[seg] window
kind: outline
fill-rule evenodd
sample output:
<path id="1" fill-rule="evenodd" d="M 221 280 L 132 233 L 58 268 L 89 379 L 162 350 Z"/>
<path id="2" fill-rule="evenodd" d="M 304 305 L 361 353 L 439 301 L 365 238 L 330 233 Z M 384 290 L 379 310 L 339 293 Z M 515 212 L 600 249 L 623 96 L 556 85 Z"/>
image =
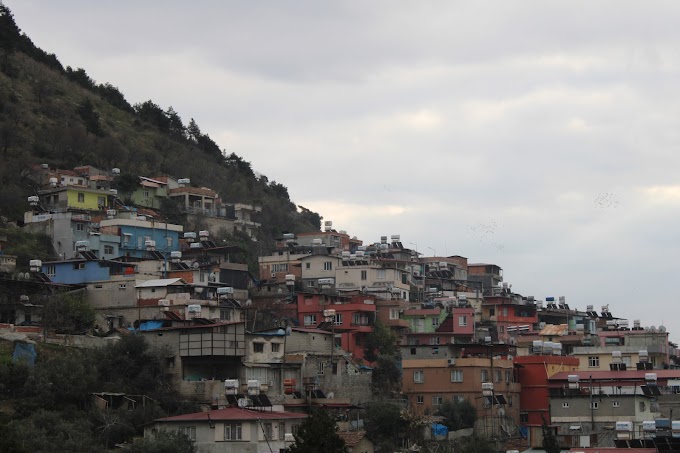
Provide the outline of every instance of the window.
<path id="1" fill-rule="evenodd" d="M 386 270 L 384 269 L 378 269 L 376 273 L 377 273 L 377 279 L 382 280 L 386 279 Z"/>
<path id="2" fill-rule="evenodd" d="M 101 197 L 98 197 L 98 206 L 102 206 L 102 207 L 106 206 L 106 199 L 107 198 L 99 196 Z"/>
<path id="3" fill-rule="evenodd" d="M 495 308 L 491 307 L 493 308 L 489 308 L 489 316 L 495 316 Z"/>
<path id="4" fill-rule="evenodd" d="M 452 370 L 450 374 L 450 378 L 451 382 L 463 382 L 463 370 Z"/>
<path id="5" fill-rule="evenodd" d="M 502 382 L 502 371 L 500 370 L 495 370 L 495 382 Z"/>
<path id="6" fill-rule="evenodd" d="M 432 405 L 435 406 L 439 406 L 443 404 L 443 397 L 439 396 L 433 396 L 432 399 Z"/>
<path id="7" fill-rule="evenodd" d="M 435 317 L 433 318 L 432 319 L 432 326 L 438 326 L 440 322 L 439 318 Z"/>
<path id="8" fill-rule="evenodd" d="M 298 424 L 293 424 L 291 427 L 291 433 L 295 435 L 296 433 L 297 435 L 300 425 Z"/>
<path id="9" fill-rule="evenodd" d="M 413 377 L 414 383 L 423 383 L 424 381 L 423 371 L 422 370 L 418 370 L 413 372 Z"/>
<path id="10" fill-rule="evenodd" d="M 149 190 L 144 190 L 143 192 L 143 196 L 144 198 L 148 198 L 150 197 L 150 193 Z"/>
<path id="11" fill-rule="evenodd" d="M 613 401 L 612 403 L 612 407 L 615 408 L 619 408 L 620 406 L 620 402 L 618 401 Z"/>
<path id="12" fill-rule="evenodd" d="M 242 440 L 242 423 L 225 423 L 225 432 L 224 437 L 225 441 L 235 441 Z"/>
<path id="13" fill-rule="evenodd" d="M 78 263 L 74 263 L 73 266 L 74 270 L 84 270 L 85 268 L 85 263 L 83 262 L 76 262 Z"/>
<path id="14" fill-rule="evenodd" d="M 569 408 L 569 403 L 567 402 L 563 402 L 562 404 L 562 408 Z"/>
<path id="15" fill-rule="evenodd" d="M 279 422 L 278 426 L 278 430 L 279 440 L 284 440 L 285 438 L 285 422 Z"/>
<path id="16" fill-rule="evenodd" d="M 317 321 L 316 315 L 305 315 L 303 319 L 304 323 L 304 325 L 308 326 L 311 325 L 316 325 Z"/>
<path id="17" fill-rule="evenodd" d="M 220 309 L 220 320 L 223 321 L 230 321 L 231 319 L 231 310 L 229 309 Z"/>
<path id="18" fill-rule="evenodd" d="M 311 263 L 307 262 L 306 264 L 305 262 L 305 267 L 306 269 L 310 269 L 311 267 Z M 298 425 L 293 425 L 296 426 Z"/>
<path id="19" fill-rule="evenodd" d="M 339 326 L 340 326 L 343 324 L 342 313 L 336 313 L 333 318 L 333 321 L 334 325 Z"/>
<path id="20" fill-rule="evenodd" d="M 410 354 L 412 355 L 416 355 L 416 348 L 411 348 L 410 350 Z"/>
<path id="21" fill-rule="evenodd" d="M 287 272 L 288 270 L 288 264 L 286 263 L 279 263 L 275 264 L 272 264 L 271 269 L 272 272 Z"/>
<path id="22" fill-rule="evenodd" d="M 280 346 L 282 346 L 278 343 L 273 343 L 272 342 L 271 347 L 272 352 L 277 352 L 277 354 L 280 350 Z"/>
<path id="23" fill-rule="evenodd" d="M 508 315 L 508 311 L 507 307 L 503 307 L 502 310 L 502 316 L 503 316 L 507 317 Z"/>
<path id="24" fill-rule="evenodd" d="M 465 401 L 465 397 L 461 395 L 455 395 L 452 397 L 452 401 L 454 402 L 461 403 Z"/>
<path id="25" fill-rule="evenodd" d="M 272 439 L 273 437 L 273 430 L 272 423 L 270 422 L 264 422 L 266 423 L 262 423 L 262 429 L 264 433 L 264 435 L 266 439 Z"/>
<path id="26" fill-rule="evenodd" d="M 590 409 L 596 410 L 599 409 L 599 402 L 591 402 L 590 405 Z"/>
<path id="27" fill-rule="evenodd" d="M 264 343 L 254 342 L 256 343 L 253 343 L 254 352 L 257 353 L 263 353 L 264 351 Z"/>
<path id="28" fill-rule="evenodd" d="M 599 356 L 589 356 L 588 359 L 588 366 L 592 368 L 599 368 L 600 364 Z"/>
<path id="29" fill-rule="evenodd" d="M 528 417 L 528 413 L 527 412 L 524 412 L 520 413 L 520 423 L 528 423 L 529 419 Z"/>
<path id="30" fill-rule="evenodd" d="M 324 271 L 331 271 L 332 269 L 332 263 L 331 261 L 327 261 L 323 263 L 323 267 Z"/>
<path id="31" fill-rule="evenodd" d="M 83 231 L 85 230 L 84 223 L 80 222 L 79 222 L 77 223 L 76 224 L 76 231 Z"/>
<path id="32" fill-rule="evenodd" d="M 416 400 L 417 404 L 423 404 L 424 402 L 424 396 L 422 395 L 417 395 Z"/>
<path id="33" fill-rule="evenodd" d="M 436 336 L 438 337 L 431 337 L 430 340 L 430 345 L 439 345 L 440 343 L 440 337 Z"/>
<path id="34" fill-rule="evenodd" d="M 393 320 L 398 319 L 399 319 L 400 315 L 400 313 L 398 309 L 390 309 L 389 314 L 389 319 Z"/>
<path id="35" fill-rule="evenodd" d="M 488 370 L 486 369 L 482 369 L 480 375 L 481 373 L 481 382 L 488 382 L 489 380 L 488 374 Z"/>
<path id="36" fill-rule="evenodd" d="M 361 270 L 361 280 L 367 280 L 367 271 L 365 270 Z"/>
<path id="37" fill-rule="evenodd" d="M 110 255 L 114 253 L 114 247 L 111 245 L 105 245 L 104 248 L 104 253 Z"/>
<path id="38" fill-rule="evenodd" d="M 85 197 L 84 193 L 78 193 L 77 198 L 78 202 L 80 203 L 84 203 L 85 199 Z"/>
<path id="39" fill-rule="evenodd" d="M 173 245 L 173 238 L 169 236 L 168 236 L 164 239 L 166 239 L 166 246 L 167 248 L 171 248 Z"/>
<path id="40" fill-rule="evenodd" d="M 505 373 L 505 382 L 508 383 L 512 382 L 512 373 L 510 370 L 506 370 Z"/>
<path id="41" fill-rule="evenodd" d="M 462 316 L 462 315 L 458 317 L 458 323 L 459 327 L 466 327 L 467 325 L 467 316 Z"/>
<path id="42" fill-rule="evenodd" d="M 641 412 L 645 412 L 646 410 L 646 406 L 645 402 L 641 401 L 639 403 L 639 411 Z"/>
<path id="43" fill-rule="evenodd" d="M 322 375 L 324 374 L 325 366 L 325 362 L 322 360 L 318 360 L 317 365 L 317 373 L 318 375 Z"/>
<path id="44" fill-rule="evenodd" d="M 54 277 L 56 274 L 56 269 L 55 265 L 47 265 L 46 268 L 46 275 L 49 277 Z"/>
<path id="45" fill-rule="evenodd" d="M 196 439 L 196 427 L 194 426 L 180 426 L 178 430 L 179 433 L 182 434 L 186 435 L 190 440 L 195 441 Z"/>

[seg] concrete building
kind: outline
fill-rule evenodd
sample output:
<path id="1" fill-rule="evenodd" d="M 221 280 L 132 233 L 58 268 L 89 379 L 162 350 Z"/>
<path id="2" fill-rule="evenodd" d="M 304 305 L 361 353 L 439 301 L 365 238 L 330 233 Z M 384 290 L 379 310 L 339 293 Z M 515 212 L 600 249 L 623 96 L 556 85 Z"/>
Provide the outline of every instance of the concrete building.
<path id="1" fill-rule="evenodd" d="M 163 255 L 168 255 L 174 251 L 179 251 L 179 236 L 183 230 L 183 226 L 150 220 L 143 216 L 132 219 L 125 219 L 119 218 L 103 220 L 100 223 L 102 234 L 120 237 L 120 245 L 119 252 L 121 256 L 127 256 L 143 258 L 148 256 L 148 251 L 153 250 Z"/>
<path id="2" fill-rule="evenodd" d="M 171 377 L 181 395 L 205 404 L 226 405 L 224 380 L 229 379 L 237 379 L 242 373 L 242 359 L 246 356 L 245 323 L 241 321 L 218 322 L 195 324 L 189 321 L 175 321 L 172 326 L 154 328 L 139 331 L 152 345 L 168 352 L 166 373 Z M 240 392 L 246 393 L 245 381 Z"/>
<path id="3" fill-rule="evenodd" d="M 227 408 L 158 419 L 145 427 L 145 437 L 151 436 L 153 432 L 164 430 L 179 432 L 187 435 L 195 444 L 200 452 L 209 453 L 257 453 L 265 451 L 283 451 L 292 444 L 294 434 L 306 417 L 304 414 L 263 410 L 255 410 L 236 407 L 225 407 Z"/>
<path id="4" fill-rule="evenodd" d="M 552 424 L 558 427 L 558 433 L 567 439 L 567 444 L 576 447 L 586 447 L 596 444 L 600 446 L 614 446 L 614 439 L 611 430 L 618 422 L 631 422 L 631 436 L 638 438 L 643 437 L 643 422 L 670 415 L 662 412 L 662 400 L 667 410 L 678 406 L 677 392 L 680 387 L 680 370 L 655 370 L 651 372 L 644 370 L 613 371 L 564 371 L 551 376 L 548 380 Z"/>
<path id="5" fill-rule="evenodd" d="M 363 350 L 367 335 L 372 332 L 376 317 L 376 308 L 374 296 L 358 294 L 360 295 L 347 296 L 301 292 L 297 296 L 297 312 L 299 325 L 306 327 L 316 327 L 324 323 L 328 331 L 333 331 L 338 345 L 358 359 L 363 358 Z M 333 312 L 327 316 L 324 314 L 329 310 Z"/>
<path id="6" fill-rule="evenodd" d="M 519 423 L 519 405 L 520 385 L 516 380 L 514 372 L 514 362 L 506 356 L 492 357 L 474 357 L 470 354 L 471 348 L 480 348 L 484 345 L 466 345 L 464 353 L 461 357 L 461 350 L 450 345 L 438 348 L 437 354 L 427 358 L 402 358 L 403 374 L 402 389 L 412 408 L 421 413 L 435 413 L 444 401 L 467 400 L 477 409 L 478 417 L 477 431 L 481 436 L 489 437 L 503 433 L 507 435 L 517 434 Z M 488 396 L 484 394 L 483 384 L 494 387 Z M 491 345 L 488 354 L 493 354 Z"/>
<path id="7" fill-rule="evenodd" d="M 519 407 L 520 413 L 520 423 L 529 428 L 529 445 L 533 448 L 542 448 L 542 427 L 543 423 L 551 424 L 550 401 L 548 386 L 548 379 L 559 372 L 571 372 L 577 370 L 579 362 L 577 358 L 571 357 L 548 355 L 531 355 L 529 356 L 518 356 L 514 358 L 517 369 L 518 380 L 521 384 L 521 390 Z"/>

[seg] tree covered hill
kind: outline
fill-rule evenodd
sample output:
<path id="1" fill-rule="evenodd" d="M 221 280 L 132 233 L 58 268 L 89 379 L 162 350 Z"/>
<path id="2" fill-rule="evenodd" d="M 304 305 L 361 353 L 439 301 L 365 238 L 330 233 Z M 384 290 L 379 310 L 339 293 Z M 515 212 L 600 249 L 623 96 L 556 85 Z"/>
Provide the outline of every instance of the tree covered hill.
<path id="1" fill-rule="evenodd" d="M 123 173 L 148 176 L 166 174 L 180 178 L 190 178 L 193 184 L 214 188 L 226 202 L 254 203 L 262 206 L 262 239 L 270 239 L 286 231 L 311 231 L 320 229 L 321 216 L 293 203 L 284 185 L 255 172 L 249 162 L 234 153 L 226 153 L 192 120 L 186 125 L 172 107 L 162 108 L 150 100 L 133 106 L 116 87 L 108 83 L 97 83 L 81 68 L 63 67 L 56 56 L 39 49 L 18 27 L 10 10 L 0 2 L 0 163 L 0 214 L 10 220 L 20 220 L 27 207 L 26 197 L 34 193 L 28 170 L 32 165 L 46 163 L 53 167 L 69 169 L 81 165 L 91 165 L 103 169 L 120 168 Z"/>

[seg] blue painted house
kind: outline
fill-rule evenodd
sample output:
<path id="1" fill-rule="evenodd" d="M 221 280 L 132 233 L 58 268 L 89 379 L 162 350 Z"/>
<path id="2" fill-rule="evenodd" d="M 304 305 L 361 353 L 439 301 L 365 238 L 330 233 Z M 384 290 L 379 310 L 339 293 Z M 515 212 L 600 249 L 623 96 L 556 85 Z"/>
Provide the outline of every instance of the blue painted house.
<path id="1" fill-rule="evenodd" d="M 128 256 L 141 258 L 147 256 L 147 241 L 154 241 L 154 250 L 164 254 L 168 254 L 173 251 L 180 251 L 179 239 L 184 227 L 180 225 L 172 224 L 150 220 L 135 218 L 129 219 L 114 219 L 104 220 L 100 223 L 102 233 L 110 235 L 116 235 L 120 237 L 119 256 Z"/>
<path id="2" fill-rule="evenodd" d="M 56 261 L 42 263 L 42 271 L 50 278 L 52 282 L 64 284 L 85 284 L 90 282 L 110 280 L 113 275 L 121 275 L 134 273 L 134 265 L 129 263 L 124 263 L 112 261 L 77 259 L 72 260 Z"/>

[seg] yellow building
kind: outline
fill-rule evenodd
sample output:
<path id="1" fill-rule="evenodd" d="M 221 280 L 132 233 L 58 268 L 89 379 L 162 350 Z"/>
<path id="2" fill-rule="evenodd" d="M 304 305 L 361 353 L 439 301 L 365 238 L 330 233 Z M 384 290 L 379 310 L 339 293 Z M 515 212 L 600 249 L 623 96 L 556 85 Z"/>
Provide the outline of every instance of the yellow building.
<path id="1" fill-rule="evenodd" d="M 98 211 L 107 209 L 110 205 L 110 193 L 104 190 L 93 189 L 81 186 L 69 186 L 41 192 L 40 197 L 44 208 L 51 210 L 61 210 L 70 209 Z"/>

